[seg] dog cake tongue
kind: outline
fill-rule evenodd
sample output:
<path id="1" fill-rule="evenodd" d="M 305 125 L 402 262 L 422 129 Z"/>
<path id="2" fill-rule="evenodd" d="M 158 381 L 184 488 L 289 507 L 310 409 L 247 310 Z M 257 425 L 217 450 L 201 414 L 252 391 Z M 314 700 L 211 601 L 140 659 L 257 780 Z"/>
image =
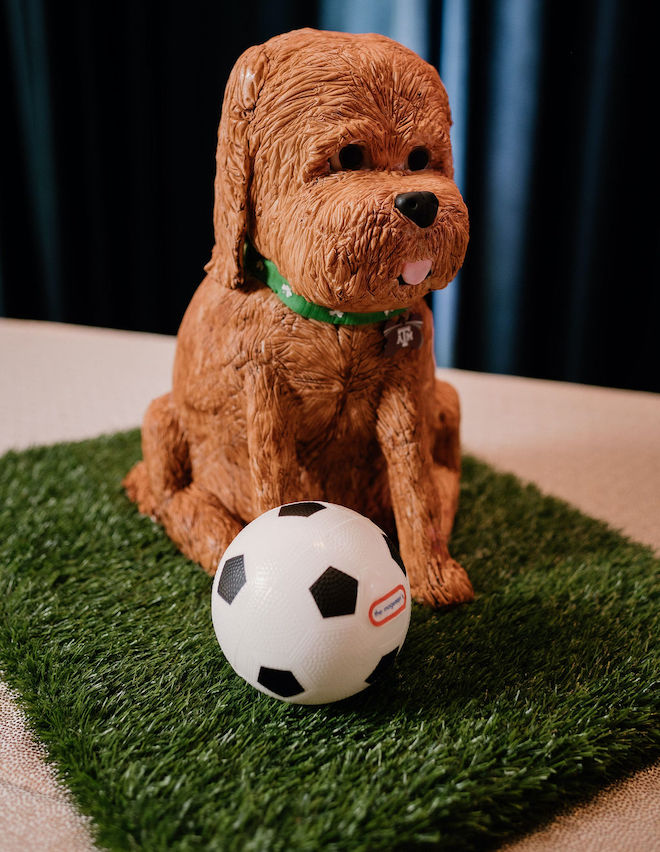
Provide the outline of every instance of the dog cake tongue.
<path id="1" fill-rule="evenodd" d="M 401 276 L 406 284 L 412 285 L 416 285 L 422 282 L 427 276 L 431 269 L 432 263 L 431 259 L 421 260 L 422 261 L 408 262 L 404 264 Z"/>

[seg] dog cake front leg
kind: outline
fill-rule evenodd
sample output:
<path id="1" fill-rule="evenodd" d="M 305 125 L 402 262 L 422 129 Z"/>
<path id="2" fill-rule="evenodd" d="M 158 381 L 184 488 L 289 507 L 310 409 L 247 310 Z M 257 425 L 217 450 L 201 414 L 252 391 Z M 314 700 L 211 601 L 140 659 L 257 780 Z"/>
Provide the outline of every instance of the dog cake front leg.
<path id="1" fill-rule="evenodd" d="M 299 481 L 291 396 L 278 378 L 274 369 L 256 364 L 250 371 L 247 381 L 247 437 L 249 460 L 253 490 L 253 508 L 256 515 L 287 502 L 293 502 L 299 499 L 297 485 Z"/>
<path id="2" fill-rule="evenodd" d="M 473 597 L 472 585 L 464 569 L 450 556 L 441 496 L 436 489 L 429 433 L 421 415 L 421 389 L 411 383 L 388 387 L 384 392 L 378 411 L 378 439 L 387 463 L 389 483 L 401 554 L 408 573 L 413 598 L 436 607 L 470 601 Z"/>

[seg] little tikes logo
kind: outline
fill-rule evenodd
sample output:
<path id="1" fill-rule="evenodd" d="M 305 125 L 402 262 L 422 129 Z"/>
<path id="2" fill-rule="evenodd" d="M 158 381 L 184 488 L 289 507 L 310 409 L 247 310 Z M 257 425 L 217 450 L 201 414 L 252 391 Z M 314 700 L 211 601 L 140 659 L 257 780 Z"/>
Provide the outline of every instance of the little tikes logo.
<path id="1" fill-rule="evenodd" d="M 369 619 L 373 625 L 378 626 L 384 624 L 392 619 L 405 609 L 406 603 L 406 592 L 403 585 L 399 585 L 385 595 L 373 602 L 369 610 Z"/>

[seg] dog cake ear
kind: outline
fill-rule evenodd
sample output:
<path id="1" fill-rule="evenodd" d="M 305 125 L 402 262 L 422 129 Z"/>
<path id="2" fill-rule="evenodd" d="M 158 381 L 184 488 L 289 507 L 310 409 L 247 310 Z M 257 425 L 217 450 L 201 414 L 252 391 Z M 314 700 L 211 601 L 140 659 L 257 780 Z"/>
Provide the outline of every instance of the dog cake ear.
<path id="1" fill-rule="evenodd" d="M 247 199 L 251 165 L 248 149 L 248 132 L 250 123 L 266 73 L 267 63 L 262 46 L 253 46 L 243 53 L 232 70 L 226 87 L 218 133 L 216 164 L 214 216 L 215 243 L 211 259 L 205 266 L 207 273 L 224 285 L 233 288 L 240 286 L 243 281 L 243 252 L 248 220 Z"/>

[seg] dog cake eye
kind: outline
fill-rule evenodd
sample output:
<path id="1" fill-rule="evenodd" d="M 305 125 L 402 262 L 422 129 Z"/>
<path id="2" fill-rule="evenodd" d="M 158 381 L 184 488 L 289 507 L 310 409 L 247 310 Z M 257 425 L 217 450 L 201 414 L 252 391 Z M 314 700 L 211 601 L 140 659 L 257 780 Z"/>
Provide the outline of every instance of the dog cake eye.
<path id="1" fill-rule="evenodd" d="M 363 167 L 365 163 L 365 153 L 362 147 L 356 144 L 350 144 L 345 146 L 336 154 L 330 160 L 330 165 L 335 170 L 357 170 Z"/>
<path id="2" fill-rule="evenodd" d="M 424 147 L 416 147 L 410 154 L 408 158 L 408 168 L 413 171 L 422 170 L 429 164 L 430 158 L 429 152 Z"/>

